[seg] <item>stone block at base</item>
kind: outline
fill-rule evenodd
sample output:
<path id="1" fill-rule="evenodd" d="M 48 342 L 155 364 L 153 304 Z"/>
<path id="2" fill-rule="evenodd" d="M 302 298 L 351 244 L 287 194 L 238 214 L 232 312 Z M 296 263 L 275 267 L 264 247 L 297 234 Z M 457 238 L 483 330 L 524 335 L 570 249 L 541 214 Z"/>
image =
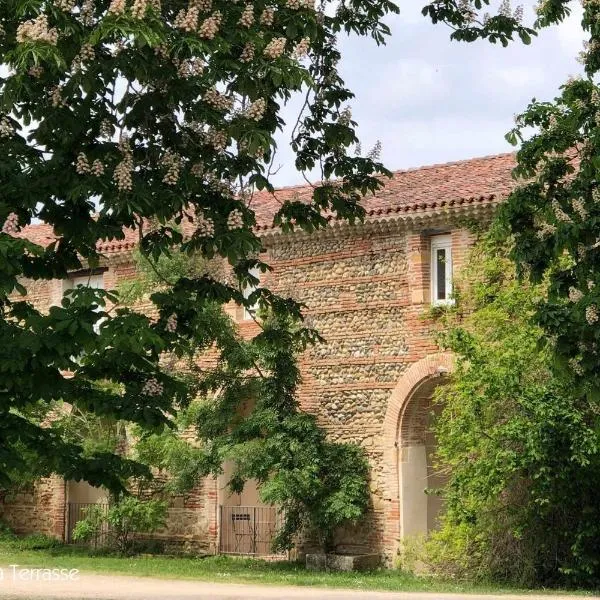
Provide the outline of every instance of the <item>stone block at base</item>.
<path id="1" fill-rule="evenodd" d="M 306 566 L 308 570 L 354 571 L 363 571 L 377 568 L 380 564 L 380 555 L 376 554 L 345 555 L 339 554 L 334 554 L 315 553 L 306 555 Z"/>

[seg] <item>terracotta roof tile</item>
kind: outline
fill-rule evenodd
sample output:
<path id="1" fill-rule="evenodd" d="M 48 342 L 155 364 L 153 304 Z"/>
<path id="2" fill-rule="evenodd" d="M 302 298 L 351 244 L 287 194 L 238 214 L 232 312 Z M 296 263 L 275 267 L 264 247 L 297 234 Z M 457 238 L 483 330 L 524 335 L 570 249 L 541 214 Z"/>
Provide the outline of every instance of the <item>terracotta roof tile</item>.
<path id="1" fill-rule="evenodd" d="M 515 185 L 510 173 L 515 166 L 515 155 L 511 153 L 396 171 L 377 194 L 365 197 L 362 202 L 368 216 L 374 217 L 482 203 L 505 198 Z M 255 211 L 258 231 L 271 229 L 273 217 L 285 200 L 310 201 L 313 189 L 307 185 L 280 188 L 273 194 L 259 191 L 252 196 L 251 208 Z M 100 241 L 97 246 L 100 252 L 111 254 L 130 251 L 137 243 L 137 233 L 127 228 L 124 240 Z M 26 227 L 19 235 L 44 246 L 56 239 L 51 227 L 45 223 Z"/>

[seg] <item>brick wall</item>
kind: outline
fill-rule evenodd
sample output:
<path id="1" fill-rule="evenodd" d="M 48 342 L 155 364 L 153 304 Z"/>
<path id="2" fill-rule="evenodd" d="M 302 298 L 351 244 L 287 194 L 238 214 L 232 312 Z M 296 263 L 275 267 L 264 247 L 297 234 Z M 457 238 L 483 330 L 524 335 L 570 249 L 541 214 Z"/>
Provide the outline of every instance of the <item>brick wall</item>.
<path id="1" fill-rule="evenodd" d="M 266 276 L 265 285 L 284 295 L 306 302 L 308 322 L 318 329 L 326 341 L 308 350 L 301 359 L 303 382 L 299 391 L 302 409 L 313 412 L 332 440 L 357 443 L 366 449 L 372 470 L 371 485 L 372 505 L 368 517 L 357 527 L 342 533 L 337 541 L 339 550 L 393 553 L 398 544 L 400 507 L 398 493 L 398 438 L 417 433 L 400 431 L 400 418 L 414 386 L 431 376 L 438 367 L 437 350 L 432 333 L 433 323 L 423 314 L 430 304 L 429 247 L 431 234 L 452 232 L 453 271 L 460 269 L 472 237 L 466 232 L 438 222 L 435 230 L 413 229 L 391 222 L 383 226 L 335 227 L 313 235 L 265 236 L 266 260 L 274 267 L 274 272 Z M 169 509 L 169 527 L 157 536 L 203 552 L 216 552 L 218 538 L 217 506 L 219 497 L 217 482 L 211 478 L 202 482 L 193 492 Z M 64 529 L 64 485 L 61 492 L 60 480 L 53 478 L 39 483 L 30 496 L 7 499 L 2 507 L 4 519 L 19 532 L 42 531 L 62 537 Z M 109 288 L 134 275 L 133 263 L 126 256 L 112 258 L 104 275 L 105 287 Z M 56 282 L 32 284 L 30 298 L 45 309 L 58 299 L 61 289 Z M 243 321 L 241 308 L 228 307 L 228 312 L 237 319 L 243 335 L 251 336 L 258 330 L 254 321 Z M 417 416 L 412 418 L 414 425 L 424 421 Z"/>

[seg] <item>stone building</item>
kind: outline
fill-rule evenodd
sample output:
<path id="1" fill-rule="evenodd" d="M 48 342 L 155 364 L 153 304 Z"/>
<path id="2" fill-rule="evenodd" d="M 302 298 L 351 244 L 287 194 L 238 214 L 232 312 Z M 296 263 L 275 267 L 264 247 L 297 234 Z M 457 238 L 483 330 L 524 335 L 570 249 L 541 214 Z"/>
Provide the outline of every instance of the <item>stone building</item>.
<path id="1" fill-rule="evenodd" d="M 371 466 L 372 509 L 362 524 L 337 540 L 341 551 L 366 551 L 392 555 L 404 536 L 425 533 L 435 526 L 442 500 L 423 491 L 440 485 L 443 478 L 432 470 L 430 455 L 435 442 L 429 428 L 431 394 L 452 368 L 452 358 L 437 349 L 427 314 L 432 305 L 452 302 L 452 277 L 465 261 L 472 238 L 464 225 L 467 219 L 487 220 L 512 187 L 513 155 L 500 155 L 397 172 L 380 193 L 363 200 L 368 215 L 364 223 L 353 226 L 333 220 L 326 229 L 309 235 L 301 232 L 284 235 L 270 225 L 281 200 L 306 198 L 311 188 L 295 187 L 279 190 L 274 198 L 261 192 L 252 200 L 266 252 L 265 260 L 273 267 L 264 284 L 284 295 L 292 295 L 308 305 L 307 316 L 327 341 L 308 350 L 301 360 L 303 379 L 299 397 L 304 410 L 314 413 L 332 439 L 358 443 L 367 450 Z M 249 544 L 247 532 L 256 532 L 254 507 L 261 508 L 255 488 L 249 484 L 241 495 L 233 497 L 224 492 L 223 478 L 204 480 L 192 494 L 174 500 L 169 511 L 169 526 L 160 536 L 204 552 L 267 552 L 268 545 Z M 103 494 L 83 483 L 66 482 L 56 477 L 42 481 L 31 489 L 4 498 L 0 516 L 18 532 L 41 531 L 67 539 L 73 524 L 73 505 L 97 501 Z M 135 244 L 134 234 L 122 241 L 102 243 L 100 249 L 106 255 L 106 267 L 90 280 L 89 273 L 75 273 L 70 281 L 38 282 L 29 288 L 30 299 L 42 307 L 50 307 L 81 276 L 90 284 L 110 288 L 134 274 L 131 252 Z M 244 335 L 252 335 L 257 326 L 241 307 L 228 308 Z M 27 235 L 39 243 L 49 243 L 54 237 L 46 225 L 28 227 Z"/>

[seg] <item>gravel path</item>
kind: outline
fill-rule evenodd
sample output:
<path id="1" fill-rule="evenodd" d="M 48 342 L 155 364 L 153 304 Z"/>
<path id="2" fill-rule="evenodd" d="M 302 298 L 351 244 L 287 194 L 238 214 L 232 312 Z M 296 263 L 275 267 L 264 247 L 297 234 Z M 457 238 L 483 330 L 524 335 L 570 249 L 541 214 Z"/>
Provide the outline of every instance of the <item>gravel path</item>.
<path id="1" fill-rule="evenodd" d="M 468 598 L 468 600 L 573 600 L 574 596 L 524 595 L 478 595 L 400 592 L 376 592 L 300 587 L 282 587 L 172 580 L 122 576 L 116 575 L 112 576 L 83 573 L 74 576 L 72 581 L 24 581 L 13 573 L 10 568 L 5 567 L 0 582 L 0 598 L 14 600 L 56 600 L 68 599 L 85 600 L 89 599 L 102 600 L 225 600 L 293 600 L 297 599 L 312 600 L 461 600 Z"/>

